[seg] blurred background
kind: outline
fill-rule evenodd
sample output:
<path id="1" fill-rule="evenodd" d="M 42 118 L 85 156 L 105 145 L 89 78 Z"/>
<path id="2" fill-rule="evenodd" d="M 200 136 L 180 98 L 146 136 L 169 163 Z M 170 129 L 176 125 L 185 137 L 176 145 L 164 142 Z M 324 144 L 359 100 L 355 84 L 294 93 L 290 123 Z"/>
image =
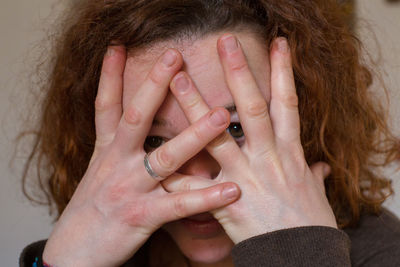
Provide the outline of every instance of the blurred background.
<path id="1" fill-rule="evenodd" d="M 1 266 L 17 266 L 19 253 L 28 243 L 49 237 L 52 226 L 52 220 L 49 216 L 47 208 L 33 205 L 23 196 L 21 188 L 21 175 L 22 165 L 26 158 L 18 156 L 11 162 L 15 146 L 15 139 L 22 126 L 21 121 L 22 111 L 30 109 L 24 105 L 35 105 L 26 101 L 31 96 L 28 91 L 30 87 L 29 76 L 35 66 L 32 60 L 41 55 L 34 54 L 38 51 L 37 46 L 42 44 L 49 27 L 57 22 L 57 16 L 69 1 L 49 0 L 1 0 L 0 7 L 0 127 L 0 212 L 0 252 Z M 355 14 L 353 20 L 356 32 L 365 44 L 374 61 L 378 65 L 382 76 L 390 91 L 390 112 L 395 133 L 400 137 L 400 9 L 400 0 L 357 0 L 352 2 Z M 386 201 L 385 205 L 400 217 L 400 172 L 395 173 L 393 167 L 385 170 L 389 178 L 393 179 L 395 190 L 398 194 Z"/>

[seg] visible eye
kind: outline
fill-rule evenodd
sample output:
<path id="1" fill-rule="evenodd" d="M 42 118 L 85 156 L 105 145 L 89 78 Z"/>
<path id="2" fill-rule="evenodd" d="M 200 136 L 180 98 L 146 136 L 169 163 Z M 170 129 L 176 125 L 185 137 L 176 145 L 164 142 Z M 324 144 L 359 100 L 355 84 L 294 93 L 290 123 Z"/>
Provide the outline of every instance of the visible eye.
<path id="1" fill-rule="evenodd" d="M 144 145 L 144 149 L 146 152 L 150 152 L 161 146 L 161 145 L 165 143 L 165 142 L 163 138 L 159 136 L 148 136 L 145 141 Z"/>
<path id="2" fill-rule="evenodd" d="M 227 131 L 236 141 L 239 145 L 240 147 L 244 142 L 244 133 L 242 127 L 240 123 L 231 123 L 227 129 Z"/>

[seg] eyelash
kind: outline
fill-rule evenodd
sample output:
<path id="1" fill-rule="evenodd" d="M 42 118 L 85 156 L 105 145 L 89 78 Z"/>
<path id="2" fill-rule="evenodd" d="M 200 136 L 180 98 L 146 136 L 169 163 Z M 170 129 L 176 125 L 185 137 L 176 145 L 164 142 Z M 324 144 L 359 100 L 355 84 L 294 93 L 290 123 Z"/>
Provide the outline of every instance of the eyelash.
<path id="1" fill-rule="evenodd" d="M 230 124 L 226 130 L 235 140 L 237 144 L 238 144 L 240 148 L 244 143 L 245 139 L 244 133 L 241 124 L 238 122 L 232 122 Z M 164 144 L 167 140 L 164 138 L 160 136 L 148 136 L 145 141 L 144 146 L 144 150 L 149 153 L 150 152 L 154 150 Z"/>

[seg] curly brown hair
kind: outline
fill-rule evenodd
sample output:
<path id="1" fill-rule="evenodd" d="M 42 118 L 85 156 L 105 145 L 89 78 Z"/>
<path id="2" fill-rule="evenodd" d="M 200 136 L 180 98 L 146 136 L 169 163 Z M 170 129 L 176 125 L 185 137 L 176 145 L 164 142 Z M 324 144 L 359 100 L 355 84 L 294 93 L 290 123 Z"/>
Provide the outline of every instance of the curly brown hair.
<path id="1" fill-rule="evenodd" d="M 201 38 L 207 34 L 231 30 L 254 30 L 267 45 L 278 36 L 286 37 L 291 47 L 301 121 L 301 138 L 308 164 L 325 160 L 332 168 L 332 173 L 326 181 L 326 192 L 339 226 L 344 227 L 356 224 L 362 212 L 378 213 L 383 202 L 392 192 L 390 181 L 377 174 L 374 169 L 388 164 L 399 158 L 399 143 L 388 128 L 384 111 L 369 88 L 372 83 L 372 74 L 360 58 L 361 45 L 348 25 L 348 15 L 342 5 L 333 0 L 109 0 L 105 1 L 83 0 L 69 10 L 53 48 L 51 72 L 41 89 L 45 92 L 39 125 L 35 135 L 35 143 L 25 167 L 23 182 L 25 194 L 33 200 L 27 189 L 29 170 L 36 167 L 38 171 L 37 181 L 47 198 L 47 204 L 55 203 L 59 216 L 68 203 L 87 167 L 93 151 L 95 142 L 94 106 L 103 57 L 109 44 L 124 45 L 130 52 L 160 41 Z"/>

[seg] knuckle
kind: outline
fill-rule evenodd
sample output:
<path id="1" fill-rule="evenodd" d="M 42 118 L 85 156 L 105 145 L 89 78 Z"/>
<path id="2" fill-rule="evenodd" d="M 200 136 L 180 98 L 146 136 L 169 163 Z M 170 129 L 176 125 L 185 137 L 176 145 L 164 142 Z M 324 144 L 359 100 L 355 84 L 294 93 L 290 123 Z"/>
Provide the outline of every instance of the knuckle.
<path id="1" fill-rule="evenodd" d="M 198 105 L 199 107 L 200 101 L 201 100 L 198 96 L 194 97 L 188 100 L 185 104 L 186 108 L 189 109 L 195 109 Z"/>
<path id="2" fill-rule="evenodd" d="M 108 145 L 114 140 L 115 134 L 113 133 L 109 134 L 104 134 L 100 136 L 97 136 L 95 142 L 95 148 L 100 148 L 104 147 Z"/>
<path id="3" fill-rule="evenodd" d="M 164 81 L 163 82 L 163 78 L 162 71 L 154 69 L 149 73 L 148 80 L 149 78 L 150 82 L 156 85 L 162 85 Z"/>
<path id="4" fill-rule="evenodd" d="M 180 185 L 180 190 L 185 191 L 190 191 L 192 189 L 191 182 L 189 180 L 185 179 L 184 178 Z"/>
<path id="5" fill-rule="evenodd" d="M 191 181 L 185 180 L 183 181 L 181 186 L 183 191 L 188 191 L 192 190 L 192 184 L 189 182 Z"/>
<path id="6" fill-rule="evenodd" d="M 202 127 L 198 127 L 201 125 L 196 125 L 196 127 L 194 127 L 192 133 L 194 137 L 198 140 L 203 140 L 205 138 L 204 134 L 202 130 Z"/>
<path id="7" fill-rule="evenodd" d="M 176 198 L 175 199 L 173 202 L 173 211 L 177 219 L 178 218 L 182 218 L 186 217 L 187 205 L 185 200 L 183 196 L 180 196 Z"/>
<path id="8" fill-rule="evenodd" d="M 246 114 L 251 117 L 267 117 L 268 115 L 268 107 L 265 101 L 260 99 L 259 100 L 248 103 L 247 107 L 246 108 Z"/>
<path id="9" fill-rule="evenodd" d="M 115 173 L 116 167 L 117 169 L 117 164 L 116 162 L 112 160 L 108 160 L 104 153 L 102 154 L 100 153 L 98 149 L 95 148 L 95 152 L 97 155 L 92 156 L 90 170 L 88 168 L 88 176 L 93 180 L 96 182 L 99 182 L 112 179 Z"/>
<path id="10" fill-rule="evenodd" d="M 114 109 L 121 108 L 121 102 L 116 102 L 108 101 L 110 100 L 106 97 L 102 97 L 98 96 L 95 101 L 95 110 L 98 112 L 102 112 Z"/>
<path id="11" fill-rule="evenodd" d="M 95 107 L 96 111 L 100 111 L 100 112 L 108 109 L 109 105 L 110 106 L 108 102 L 107 98 L 101 97 L 102 96 L 97 96 L 95 100 Z"/>
<path id="12" fill-rule="evenodd" d="M 241 60 L 237 62 L 233 62 L 231 65 L 231 70 L 234 72 L 239 72 L 239 73 L 243 72 L 247 72 L 249 71 L 249 67 L 246 61 L 243 61 Z"/>
<path id="13" fill-rule="evenodd" d="M 270 150 L 269 151 L 265 153 L 266 158 L 267 158 L 269 163 L 273 166 L 275 170 L 279 170 L 282 169 L 281 162 L 279 157 L 274 151 Z"/>
<path id="14" fill-rule="evenodd" d="M 162 146 L 158 151 L 159 152 L 155 152 L 156 156 L 155 158 L 156 158 L 158 164 L 162 169 L 165 172 L 171 172 L 175 170 L 175 163 L 173 155 L 167 150 L 166 146 Z"/>
<path id="15" fill-rule="evenodd" d="M 104 178 L 109 177 L 113 175 L 117 167 L 117 166 L 113 161 L 105 160 L 104 159 L 95 167 L 97 167 L 96 172 L 96 176 L 99 178 Z"/>
<path id="16" fill-rule="evenodd" d="M 259 159 L 267 164 L 271 164 L 273 166 L 279 165 L 278 163 L 280 162 L 279 157 L 276 152 L 276 148 L 274 144 L 272 143 L 267 143 L 262 146 L 257 148 L 256 149 L 253 154 L 252 157 L 254 157 L 254 159 Z"/>
<path id="17" fill-rule="evenodd" d="M 229 141 L 231 137 L 228 133 L 224 132 L 216 137 L 213 141 L 209 143 L 209 147 L 215 150 L 219 150 L 223 148 L 225 144 Z"/>
<path id="18" fill-rule="evenodd" d="M 141 120 L 141 114 L 139 110 L 135 107 L 132 105 L 131 105 L 125 110 L 124 115 L 124 119 L 128 125 L 130 125 L 135 126 L 140 124 Z"/>
<path id="19" fill-rule="evenodd" d="M 288 93 L 290 94 L 285 94 L 282 98 L 283 103 L 290 108 L 298 108 L 298 98 L 296 94 Z"/>

